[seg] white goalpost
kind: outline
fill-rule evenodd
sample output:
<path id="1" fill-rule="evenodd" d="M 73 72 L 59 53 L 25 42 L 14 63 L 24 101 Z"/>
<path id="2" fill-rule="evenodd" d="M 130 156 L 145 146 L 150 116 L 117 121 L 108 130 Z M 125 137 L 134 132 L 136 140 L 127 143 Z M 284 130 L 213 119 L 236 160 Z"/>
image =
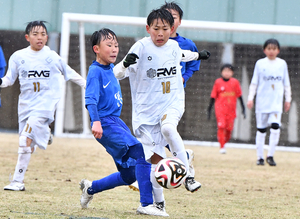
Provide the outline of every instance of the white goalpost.
<path id="1" fill-rule="evenodd" d="M 103 23 L 108 24 L 138 26 L 146 26 L 146 18 L 144 17 L 111 16 L 107 15 L 86 14 L 72 13 L 63 13 L 62 18 L 60 50 L 60 55 L 68 64 L 69 46 L 70 48 L 71 23 L 74 22 L 78 23 L 79 44 L 80 62 L 80 70 L 82 77 L 86 78 L 87 70 L 85 48 L 85 23 L 92 23 L 99 24 Z M 296 26 L 278 25 L 253 24 L 245 23 L 215 22 L 191 20 L 182 20 L 180 28 L 182 30 L 207 30 L 228 32 L 257 33 L 285 34 L 300 35 L 300 27 Z M 64 130 L 64 122 L 66 106 L 66 84 L 64 81 L 63 88 L 63 92 L 62 97 L 58 104 L 56 112 L 55 127 L 54 133 L 56 137 L 75 137 L 88 138 L 92 137 L 89 124 L 89 117 L 84 105 L 84 97 L 85 93 L 83 89 L 81 91 L 81 96 L 82 104 L 81 108 L 82 120 L 82 132 L 78 133 L 66 133 Z"/>

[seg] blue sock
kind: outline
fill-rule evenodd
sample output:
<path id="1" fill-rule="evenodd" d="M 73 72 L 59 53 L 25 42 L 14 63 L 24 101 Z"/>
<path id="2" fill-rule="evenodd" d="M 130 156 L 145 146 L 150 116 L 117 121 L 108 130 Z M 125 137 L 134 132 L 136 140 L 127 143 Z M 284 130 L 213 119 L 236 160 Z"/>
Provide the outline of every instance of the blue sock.
<path id="1" fill-rule="evenodd" d="M 139 186 L 140 194 L 140 200 L 141 204 L 143 207 L 153 204 L 152 188 L 152 184 L 150 180 L 150 178 L 151 164 L 145 161 L 145 159 L 137 159 L 136 164 L 136 178 L 138 182 Z"/>
<path id="2" fill-rule="evenodd" d="M 92 186 L 87 190 L 88 194 L 92 195 L 96 193 L 111 189 L 112 189 L 118 186 L 128 185 L 128 183 L 124 182 L 122 178 L 121 177 L 120 172 L 116 172 L 103 178 L 92 182 Z"/>

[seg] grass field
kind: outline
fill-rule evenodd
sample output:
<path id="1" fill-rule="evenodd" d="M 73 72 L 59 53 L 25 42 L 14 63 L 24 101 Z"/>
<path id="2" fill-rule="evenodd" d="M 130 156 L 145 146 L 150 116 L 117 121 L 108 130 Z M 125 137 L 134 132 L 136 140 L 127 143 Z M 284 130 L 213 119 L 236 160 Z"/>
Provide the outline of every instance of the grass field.
<path id="1" fill-rule="evenodd" d="M 9 183 L 9 173 L 13 174 L 17 159 L 18 139 L 16 134 L 0 134 L 1 141 L 0 148 L 0 180 L 1 184 L 0 193 L 0 218 L 127 218 L 154 218 L 150 216 L 135 215 L 136 210 L 139 205 L 139 194 L 130 190 L 127 186 L 121 187 L 95 195 L 88 209 L 82 210 L 79 202 L 81 193 L 78 183 L 83 177 L 92 180 L 101 178 L 115 171 L 116 169 L 111 158 L 99 144 L 93 139 L 71 139 L 55 138 L 53 143 L 46 151 L 40 150 L 33 154 L 25 178 L 26 192 L 14 192 L 1 190 Z M 226 155 L 219 154 L 217 147 L 200 147 L 185 145 L 195 151 L 195 157 L 194 166 L 196 170 L 196 179 L 202 183 L 202 188 L 194 193 L 187 192 L 184 187 L 173 190 L 165 190 L 165 195 L 167 211 L 171 218 L 279 218 L 300 218 L 300 164 L 299 153 L 277 151 L 275 155 L 276 167 L 264 166 L 256 166 L 256 152 L 252 149 L 243 149 L 229 148 Z"/>

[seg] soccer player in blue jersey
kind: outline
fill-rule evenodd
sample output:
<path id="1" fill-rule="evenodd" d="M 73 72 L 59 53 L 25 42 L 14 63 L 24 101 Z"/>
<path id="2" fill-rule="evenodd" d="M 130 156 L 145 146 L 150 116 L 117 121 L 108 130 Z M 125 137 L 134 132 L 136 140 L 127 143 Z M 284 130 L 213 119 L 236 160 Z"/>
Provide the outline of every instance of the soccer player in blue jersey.
<path id="1" fill-rule="evenodd" d="M 112 189 L 118 186 L 128 185 L 137 180 L 140 188 L 140 200 L 141 204 L 138 208 L 137 212 L 141 211 L 145 214 L 161 216 L 165 216 L 166 213 L 162 211 L 153 205 L 152 190 L 152 185 L 150 181 L 150 170 L 145 164 L 145 158 L 142 145 L 131 133 L 130 129 L 126 125 L 119 117 L 120 116 L 123 103 L 121 90 L 119 80 L 115 78 L 113 71 L 113 63 L 116 61 L 119 50 L 117 38 L 114 32 L 105 28 L 94 32 L 91 38 L 92 49 L 96 55 L 96 59 L 89 68 L 87 80 L 85 99 L 85 104 L 90 116 L 92 129 L 92 133 L 96 139 L 106 150 L 113 158 L 118 171 L 101 179 L 92 182 L 86 179 L 82 179 L 80 183 L 80 187 L 82 191 L 81 199 L 80 201 L 82 208 L 87 208 L 89 203 L 93 198 L 94 194 L 107 190 Z"/>

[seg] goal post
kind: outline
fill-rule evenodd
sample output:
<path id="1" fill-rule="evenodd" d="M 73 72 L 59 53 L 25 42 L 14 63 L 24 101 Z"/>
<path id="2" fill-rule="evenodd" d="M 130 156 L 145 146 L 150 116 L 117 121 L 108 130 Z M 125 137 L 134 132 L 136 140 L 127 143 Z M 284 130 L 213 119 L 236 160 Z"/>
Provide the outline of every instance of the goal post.
<path id="1" fill-rule="evenodd" d="M 85 23 L 124 25 L 137 26 L 138 27 L 146 26 L 146 17 L 140 17 L 118 16 L 90 14 L 69 13 L 63 13 L 62 18 L 60 50 L 60 55 L 68 64 L 68 58 L 70 46 L 71 24 L 73 22 L 78 23 L 79 44 L 80 62 L 80 69 L 82 77 L 86 78 L 87 70 L 85 48 Z M 203 30 L 219 31 L 228 32 L 256 33 L 283 34 L 300 35 L 300 26 L 275 25 L 242 23 L 221 22 L 190 20 L 182 20 L 180 28 L 182 30 L 192 30 L 194 31 Z M 66 83 L 64 80 L 63 85 L 63 93 L 58 105 L 56 112 L 55 127 L 54 133 L 56 137 L 80 137 L 84 138 L 92 136 L 89 125 L 89 118 L 87 110 L 85 108 L 84 100 L 85 92 L 83 88 L 81 91 L 82 104 L 81 108 L 82 122 L 82 132 L 78 133 L 68 133 L 64 132 L 64 125 L 66 105 Z"/>

